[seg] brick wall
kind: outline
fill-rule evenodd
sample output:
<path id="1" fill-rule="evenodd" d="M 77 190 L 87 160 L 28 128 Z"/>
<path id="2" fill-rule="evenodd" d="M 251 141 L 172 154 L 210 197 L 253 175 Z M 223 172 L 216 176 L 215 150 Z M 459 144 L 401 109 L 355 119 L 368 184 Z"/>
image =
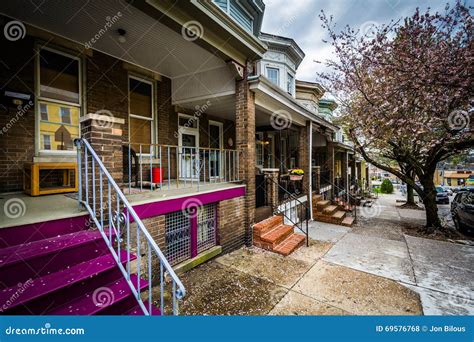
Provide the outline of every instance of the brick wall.
<path id="1" fill-rule="evenodd" d="M 244 80 L 236 81 L 236 146 L 239 156 L 239 177 L 246 185 L 245 207 L 244 212 L 246 213 L 245 228 L 246 244 L 251 245 L 251 227 L 255 220 L 255 154 L 255 131 L 256 127 L 255 120 L 255 94 L 249 90 L 249 86 L 245 76 Z"/>
<path id="2" fill-rule="evenodd" d="M 226 253 L 230 252 L 243 246 L 246 242 L 246 197 L 239 197 L 219 202 L 217 209 L 218 211 L 219 243 L 223 248 L 223 252 Z"/>
<path id="3" fill-rule="evenodd" d="M 34 135 L 35 122 L 34 105 L 24 112 L 13 105 L 8 105 L 4 102 L 0 107 L 0 192 L 5 192 L 21 190 L 23 186 L 23 167 L 25 162 L 32 161 L 34 154 Z M 34 95 L 34 55 L 33 46 L 34 42 L 32 38 L 28 36 L 21 40 L 11 42 L 2 34 L 0 37 L 0 44 L 2 47 L 2 54 L 0 66 L 0 88 L 2 95 L 5 90 L 11 90 Z"/>

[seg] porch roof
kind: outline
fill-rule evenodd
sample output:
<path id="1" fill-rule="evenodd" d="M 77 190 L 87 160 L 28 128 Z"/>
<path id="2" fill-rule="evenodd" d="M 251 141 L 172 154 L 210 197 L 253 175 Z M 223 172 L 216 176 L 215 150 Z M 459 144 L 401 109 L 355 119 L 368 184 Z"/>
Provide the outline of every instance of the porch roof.
<path id="1" fill-rule="evenodd" d="M 291 114 L 294 121 L 301 123 L 307 120 L 310 120 L 320 126 L 335 132 L 339 129 L 339 127 L 328 121 L 318 116 L 314 113 L 310 111 L 289 94 L 279 87 L 275 85 L 263 75 L 250 77 L 249 78 L 250 89 L 262 98 L 259 104 L 272 112 L 276 101 L 280 110 L 284 110 Z"/>
<path id="2" fill-rule="evenodd" d="M 224 59 L 213 49 L 206 49 L 198 44 L 199 39 L 186 39 L 185 35 L 166 24 L 164 20 L 138 8 L 138 3 L 123 0 L 79 1 L 72 0 L 35 2 L 28 0 L 0 1 L 0 13 L 27 24 L 26 33 L 34 35 L 43 40 L 43 44 L 49 45 L 50 40 L 49 32 L 78 44 L 76 53 L 88 53 L 87 44 L 93 50 L 99 51 L 136 66 L 173 79 L 185 75 L 194 74 L 227 67 Z M 119 42 L 119 29 L 124 30 L 125 41 Z M 229 42 L 227 46 L 230 50 L 233 44 Z"/>

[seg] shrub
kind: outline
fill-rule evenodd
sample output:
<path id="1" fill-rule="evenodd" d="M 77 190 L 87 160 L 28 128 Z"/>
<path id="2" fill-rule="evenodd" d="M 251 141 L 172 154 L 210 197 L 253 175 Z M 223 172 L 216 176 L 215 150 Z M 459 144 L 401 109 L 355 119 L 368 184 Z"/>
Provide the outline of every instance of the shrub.
<path id="1" fill-rule="evenodd" d="M 393 193 L 393 186 L 390 180 L 388 179 L 384 179 L 381 185 L 381 192 L 385 194 L 389 194 Z"/>

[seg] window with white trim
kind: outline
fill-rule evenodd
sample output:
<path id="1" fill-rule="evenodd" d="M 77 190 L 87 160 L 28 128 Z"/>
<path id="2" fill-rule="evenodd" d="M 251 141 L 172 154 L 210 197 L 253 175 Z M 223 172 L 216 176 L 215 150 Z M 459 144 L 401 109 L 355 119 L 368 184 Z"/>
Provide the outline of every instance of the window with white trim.
<path id="1" fill-rule="evenodd" d="M 129 76 L 129 139 L 132 145 L 132 147 L 136 152 L 140 152 L 140 145 L 142 153 L 149 153 L 152 142 L 154 114 L 153 89 L 153 83 L 149 81 L 133 76 Z"/>
<path id="2" fill-rule="evenodd" d="M 241 5 L 238 0 L 213 0 L 213 2 L 246 30 L 252 33 L 253 31 L 253 23 L 254 19 Z"/>
<path id="3" fill-rule="evenodd" d="M 38 125 L 38 151 L 48 151 L 48 153 L 53 153 L 59 151 L 70 151 L 74 150 L 73 140 L 79 137 L 80 133 L 79 126 L 79 120 L 81 113 L 81 59 L 71 54 L 49 48 L 40 47 L 37 56 L 37 82 L 38 104 L 36 112 Z"/>
<path id="4" fill-rule="evenodd" d="M 269 80 L 274 84 L 278 86 L 279 86 L 279 69 L 277 68 L 271 67 L 267 67 L 266 70 L 266 75 Z"/>

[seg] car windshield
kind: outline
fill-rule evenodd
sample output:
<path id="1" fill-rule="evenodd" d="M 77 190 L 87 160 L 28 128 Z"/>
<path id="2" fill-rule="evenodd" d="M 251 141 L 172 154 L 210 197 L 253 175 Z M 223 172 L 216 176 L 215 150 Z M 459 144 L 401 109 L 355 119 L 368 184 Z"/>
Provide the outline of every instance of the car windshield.
<path id="1" fill-rule="evenodd" d="M 445 190 L 441 187 L 436 187 L 436 191 L 439 193 L 443 193 L 444 191 Z"/>

